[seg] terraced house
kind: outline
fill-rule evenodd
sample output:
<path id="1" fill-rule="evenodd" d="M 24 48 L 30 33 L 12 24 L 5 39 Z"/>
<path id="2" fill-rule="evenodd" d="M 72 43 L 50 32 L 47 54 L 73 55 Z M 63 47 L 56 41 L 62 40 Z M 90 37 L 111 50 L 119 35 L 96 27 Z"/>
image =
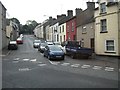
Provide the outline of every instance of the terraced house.
<path id="1" fill-rule="evenodd" d="M 3 47 L 4 49 L 7 45 L 6 31 L 6 9 L 2 3 L 1 2 L 0 0 L 0 49 L 1 51 Z M 1 44 L 1 42 L 2 42 L 2 43 Z"/>
<path id="2" fill-rule="evenodd" d="M 120 0 L 109 0 L 112 2 L 110 2 L 107 0 L 98 0 L 98 3 L 99 7 L 95 9 L 95 15 L 94 13 L 95 19 L 95 50 L 96 54 L 101 55 L 119 56 L 120 56 Z"/>
<path id="3" fill-rule="evenodd" d="M 80 13 L 76 14 L 77 28 L 77 41 L 80 41 L 82 47 L 91 48 L 94 50 L 94 43 L 95 35 L 94 20 L 94 15 L 95 3 L 93 2 L 87 2 L 87 9 L 83 11 L 82 10 L 78 12 Z"/>

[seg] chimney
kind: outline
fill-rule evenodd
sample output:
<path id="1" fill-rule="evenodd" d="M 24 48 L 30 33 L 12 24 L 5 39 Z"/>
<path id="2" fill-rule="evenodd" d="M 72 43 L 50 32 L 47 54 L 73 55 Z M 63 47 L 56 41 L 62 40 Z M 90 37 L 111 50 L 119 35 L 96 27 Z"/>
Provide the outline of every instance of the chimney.
<path id="1" fill-rule="evenodd" d="M 62 14 L 61 17 L 66 17 L 66 14 Z"/>
<path id="2" fill-rule="evenodd" d="M 61 15 L 57 15 L 57 19 L 61 18 Z"/>
<path id="3" fill-rule="evenodd" d="M 69 17 L 72 17 L 73 15 L 73 10 L 68 10 L 67 13 Z"/>
<path id="4" fill-rule="evenodd" d="M 78 15 L 82 13 L 82 9 L 80 8 L 76 8 L 75 11 L 76 11 L 76 15 Z"/>
<path id="5" fill-rule="evenodd" d="M 94 10 L 95 8 L 95 2 L 87 2 L 87 9 Z"/>

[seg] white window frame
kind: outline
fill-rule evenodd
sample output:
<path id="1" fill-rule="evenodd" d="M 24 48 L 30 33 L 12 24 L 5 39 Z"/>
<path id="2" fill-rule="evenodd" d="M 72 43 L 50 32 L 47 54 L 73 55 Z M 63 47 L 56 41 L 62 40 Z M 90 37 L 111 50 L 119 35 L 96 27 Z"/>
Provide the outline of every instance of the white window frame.
<path id="1" fill-rule="evenodd" d="M 111 39 L 107 40 L 105 40 L 105 52 L 115 52 L 116 51 L 115 46 L 115 40 Z M 113 41 L 114 43 L 114 50 L 113 51 L 107 50 L 107 41 Z"/>

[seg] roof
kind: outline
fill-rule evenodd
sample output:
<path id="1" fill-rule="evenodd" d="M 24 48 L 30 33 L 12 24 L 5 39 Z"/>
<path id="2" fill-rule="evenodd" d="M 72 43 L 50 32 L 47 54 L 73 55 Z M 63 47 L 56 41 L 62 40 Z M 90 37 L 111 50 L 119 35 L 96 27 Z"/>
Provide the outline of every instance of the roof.
<path id="1" fill-rule="evenodd" d="M 64 23 L 70 19 L 72 17 L 68 16 L 66 17 L 65 17 L 61 20 L 59 21 L 59 25 L 63 24 Z"/>
<path id="2" fill-rule="evenodd" d="M 72 17 L 67 20 L 67 22 L 77 17 L 75 16 Z"/>
<path id="3" fill-rule="evenodd" d="M 77 26 L 79 26 L 90 23 L 95 21 L 94 18 L 94 10 L 87 9 L 85 10 L 81 13 L 81 14 L 76 17 L 77 19 Z"/>
<path id="4" fill-rule="evenodd" d="M 117 2 L 108 2 L 107 6 L 109 7 L 110 6 L 117 5 L 119 3 Z"/>

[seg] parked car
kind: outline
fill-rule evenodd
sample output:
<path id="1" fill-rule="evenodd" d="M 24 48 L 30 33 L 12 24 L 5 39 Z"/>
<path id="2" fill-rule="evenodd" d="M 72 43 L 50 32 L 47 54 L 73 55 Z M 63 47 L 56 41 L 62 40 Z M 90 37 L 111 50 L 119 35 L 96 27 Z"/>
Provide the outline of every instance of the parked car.
<path id="1" fill-rule="evenodd" d="M 10 41 L 8 45 L 8 50 L 17 50 L 18 48 L 17 42 L 15 41 Z"/>
<path id="2" fill-rule="evenodd" d="M 17 44 L 23 44 L 23 39 L 24 38 L 21 37 L 17 38 Z"/>
<path id="3" fill-rule="evenodd" d="M 41 42 L 40 40 L 34 40 L 33 45 L 34 48 L 38 48 L 38 47 Z"/>
<path id="4" fill-rule="evenodd" d="M 20 34 L 20 37 L 23 38 L 24 37 L 23 34 Z"/>
<path id="5" fill-rule="evenodd" d="M 75 41 L 67 41 L 66 45 L 65 46 L 66 50 L 66 54 L 71 56 L 73 59 L 78 57 L 82 58 L 80 57 L 85 58 L 89 58 L 89 56 L 92 56 L 92 49 L 90 48 L 81 47 L 79 42 Z"/>
<path id="6" fill-rule="evenodd" d="M 49 45 L 54 45 L 53 41 L 47 41 L 45 42 L 47 47 L 48 44 Z"/>
<path id="7" fill-rule="evenodd" d="M 38 52 L 39 50 L 42 54 L 43 53 L 46 45 L 45 43 L 40 43 L 38 47 Z"/>
<path id="8" fill-rule="evenodd" d="M 54 46 L 55 45 L 61 48 L 64 52 L 66 54 L 65 46 L 62 46 L 60 42 L 54 42 Z"/>
<path id="9" fill-rule="evenodd" d="M 46 46 L 44 52 L 44 57 L 47 57 L 49 60 L 54 59 L 60 59 L 64 60 L 65 55 L 64 54 L 63 50 L 61 50 L 58 46 L 52 45 L 48 45 L 50 46 Z"/>

